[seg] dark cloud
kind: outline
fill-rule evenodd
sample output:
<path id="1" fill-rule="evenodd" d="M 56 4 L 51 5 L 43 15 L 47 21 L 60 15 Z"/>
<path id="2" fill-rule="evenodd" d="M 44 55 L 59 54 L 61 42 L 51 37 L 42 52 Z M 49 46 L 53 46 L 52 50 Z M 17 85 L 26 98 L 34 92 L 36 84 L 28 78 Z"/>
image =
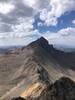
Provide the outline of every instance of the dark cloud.
<path id="1" fill-rule="evenodd" d="M 0 27 L 0 33 L 9 32 L 13 31 L 11 25 L 4 23 L 5 24 L 1 24 Z"/>
<path id="2" fill-rule="evenodd" d="M 19 16 L 24 17 L 31 17 L 33 14 L 33 8 L 27 6 L 21 1 L 20 3 L 20 0 L 18 2 L 14 2 L 15 8 L 12 12 L 9 13 L 10 16 L 14 15 L 12 16 L 17 17 L 21 17 Z"/>
<path id="3" fill-rule="evenodd" d="M 9 0 L 0 0 L 0 2 L 9 2 Z M 12 0 L 10 0 L 10 1 L 11 1 Z"/>
<path id="4" fill-rule="evenodd" d="M 14 10 L 10 11 L 10 13 L 6 14 L 4 14 L 0 13 L 0 22 L 1 22 L 0 24 L 1 28 L 0 26 L 0 32 L 8 32 L 12 31 L 12 27 L 11 29 L 12 25 L 15 25 L 20 24 L 19 21 L 20 16 L 21 18 L 32 17 L 33 15 L 33 8 L 29 7 L 24 4 L 23 3 L 21 0 L 18 0 L 18 2 L 15 0 L 11 0 L 9 0 L 14 2 L 12 2 L 15 6 Z M 0 1 L 1 2 L 3 2 L 7 0 L 5 0 L 1 1 L 3 0 Z M 5 23 L 3 24 L 1 24 L 1 23 Z M 8 2 L 8 0 L 7 1 Z"/>

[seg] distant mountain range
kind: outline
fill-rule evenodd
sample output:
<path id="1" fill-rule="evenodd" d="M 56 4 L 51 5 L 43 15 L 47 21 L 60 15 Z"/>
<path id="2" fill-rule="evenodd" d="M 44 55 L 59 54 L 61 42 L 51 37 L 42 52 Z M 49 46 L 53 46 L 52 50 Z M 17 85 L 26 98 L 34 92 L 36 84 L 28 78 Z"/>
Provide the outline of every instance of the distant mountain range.
<path id="1" fill-rule="evenodd" d="M 0 100 L 38 100 L 75 100 L 75 62 L 75 51 L 71 52 L 66 52 L 58 50 L 53 47 L 53 45 L 49 45 L 48 41 L 42 37 L 37 40 L 27 45 L 29 46 L 12 49 L 7 52 L 3 54 L 0 54 L 0 92 Z"/>
<path id="2" fill-rule="evenodd" d="M 75 47 L 64 45 L 54 45 L 52 46 L 58 50 L 66 52 L 75 52 Z"/>
<path id="3" fill-rule="evenodd" d="M 53 44 L 49 44 L 53 46 L 53 48 L 55 48 L 57 50 L 65 52 L 75 52 L 75 47 L 70 46 L 66 45 Z M 24 46 L 22 45 L 14 45 L 12 46 L 0 46 L 0 55 L 1 53 L 5 53 L 9 52 L 14 49 L 18 48 L 22 48 Z M 24 47 L 27 46 L 26 44 Z"/>

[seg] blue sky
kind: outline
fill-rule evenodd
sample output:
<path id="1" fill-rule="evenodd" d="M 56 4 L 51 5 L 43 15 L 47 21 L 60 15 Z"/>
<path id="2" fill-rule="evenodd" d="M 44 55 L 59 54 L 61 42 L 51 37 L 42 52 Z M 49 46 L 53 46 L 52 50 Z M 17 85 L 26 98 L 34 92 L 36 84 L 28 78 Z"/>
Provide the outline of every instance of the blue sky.
<path id="1" fill-rule="evenodd" d="M 75 11 L 74 11 L 67 13 L 67 12 L 63 15 L 58 18 L 58 24 L 55 26 L 45 26 L 47 25 L 39 26 L 36 24 L 39 22 L 44 22 L 39 19 L 36 20 L 34 24 L 34 27 L 40 31 L 41 33 L 49 31 L 52 32 L 56 32 L 60 30 L 61 29 L 69 27 L 74 27 L 73 23 L 72 22 L 74 19 L 75 21 Z"/>
<path id="2" fill-rule="evenodd" d="M 49 42 L 50 43 L 56 45 L 66 45 L 75 48 L 75 0 L 0 0 L 0 46 L 18 45 L 26 45 L 42 36 L 46 38 Z"/>

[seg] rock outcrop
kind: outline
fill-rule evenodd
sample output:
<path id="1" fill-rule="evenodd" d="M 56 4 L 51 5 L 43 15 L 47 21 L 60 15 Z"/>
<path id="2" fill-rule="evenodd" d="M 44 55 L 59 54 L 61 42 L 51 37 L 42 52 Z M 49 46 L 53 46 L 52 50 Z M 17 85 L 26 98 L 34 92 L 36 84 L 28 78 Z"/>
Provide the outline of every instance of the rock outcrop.
<path id="1" fill-rule="evenodd" d="M 68 78 L 62 77 L 64 78 L 62 78 L 58 80 L 53 84 L 46 89 L 46 90 L 40 95 L 41 96 L 36 99 L 30 99 L 33 100 L 75 100 L 75 82 L 74 82 Z"/>
<path id="2" fill-rule="evenodd" d="M 24 93 L 20 96 L 26 100 L 75 100 L 75 82 L 74 82 L 68 78 L 64 77 L 61 78 L 55 82 L 55 83 L 51 85 L 45 86 L 42 85 L 42 86 L 39 84 L 38 83 L 30 87 L 29 88 L 29 89 L 24 92 Z M 19 98 L 17 99 L 11 99 L 14 100 L 21 100 Z"/>
<path id="3" fill-rule="evenodd" d="M 15 98 L 10 99 L 13 100 L 27 100 L 21 97 L 17 97 Z"/>

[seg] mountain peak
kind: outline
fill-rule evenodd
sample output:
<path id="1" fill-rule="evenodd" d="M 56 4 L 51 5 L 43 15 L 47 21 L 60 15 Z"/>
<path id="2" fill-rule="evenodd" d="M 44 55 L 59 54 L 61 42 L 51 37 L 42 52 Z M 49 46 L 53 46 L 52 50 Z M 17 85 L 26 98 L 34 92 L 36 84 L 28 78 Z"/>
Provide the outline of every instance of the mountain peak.
<path id="1" fill-rule="evenodd" d="M 43 42 L 48 44 L 48 41 L 43 37 L 39 38 L 37 41 L 41 42 L 39 43 Z"/>
<path id="2" fill-rule="evenodd" d="M 45 46 L 49 45 L 47 40 L 43 37 L 40 38 L 33 42 L 28 45 L 30 46 Z"/>

